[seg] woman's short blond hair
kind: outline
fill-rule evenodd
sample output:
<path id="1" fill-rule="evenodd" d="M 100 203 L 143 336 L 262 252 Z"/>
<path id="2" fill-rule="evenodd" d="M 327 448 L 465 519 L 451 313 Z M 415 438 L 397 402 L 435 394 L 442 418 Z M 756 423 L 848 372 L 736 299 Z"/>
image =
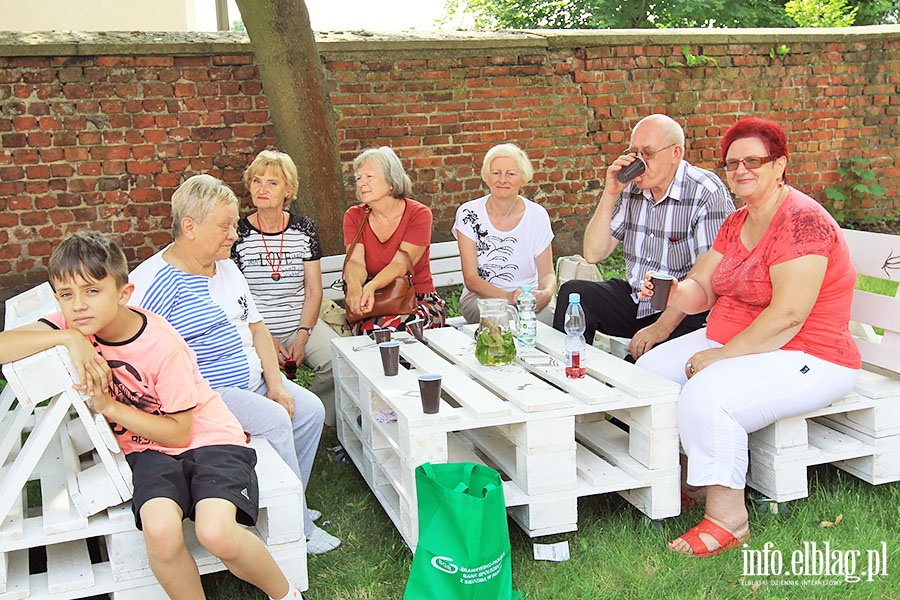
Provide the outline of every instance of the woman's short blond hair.
<path id="1" fill-rule="evenodd" d="M 249 192 L 252 178 L 263 173 L 270 168 L 280 169 L 288 191 L 286 203 L 297 198 L 299 183 L 296 165 L 288 154 L 273 150 L 263 150 L 256 157 L 243 174 L 243 182 L 245 187 Z"/>
<path id="2" fill-rule="evenodd" d="M 485 156 L 481 171 L 482 181 L 487 182 L 488 176 L 491 170 L 491 165 L 493 161 L 499 158 L 511 158 L 515 159 L 518 165 L 518 169 L 523 178 L 525 184 L 531 181 L 534 173 L 533 167 L 527 155 L 521 148 L 514 144 L 510 143 L 496 145 L 489 150 Z"/>
<path id="3" fill-rule="evenodd" d="M 181 222 L 185 218 L 190 218 L 198 223 L 202 223 L 209 215 L 222 205 L 228 205 L 239 206 L 239 201 L 234 193 L 225 183 L 214 177 L 204 174 L 192 176 L 182 183 L 173 193 L 171 201 L 172 205 L 173 233 L 174 238 L 179 238 L 182 232 Z"/>
<path id="4" fill-rule="evenodd" d="M 412 193 L 412 186 L 410 178 L 405 171 L 399 158 L 390 147 L 384 146 L 376 148 L 371 148 L 364 151 L 354 159 L 353 166 L 354 173 L 358 172 L 364 163 L 371 163 L 382 175 L 391 188 L 391 196 L 398 199 L 404 199 L 410 197 Z"/>

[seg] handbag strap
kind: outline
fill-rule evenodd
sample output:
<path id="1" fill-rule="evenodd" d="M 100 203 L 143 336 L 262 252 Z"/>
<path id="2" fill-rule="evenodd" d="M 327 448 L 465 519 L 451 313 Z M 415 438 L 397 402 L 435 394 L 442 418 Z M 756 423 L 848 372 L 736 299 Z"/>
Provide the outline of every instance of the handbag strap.
<path id="1" fill-rule="evenodd" d="M 355 247 L 371 212 L 371 208 L 367 205 L 364 209 L 364 214 L 362 219 L 350 245 L 347 250 L 343 263 L 342 269 L 342 273 L 345 271 L 347 262 Z"/>
<path id="2" fill-rule="evenodd" d="M 359 226 L 345 255 L 342 268 L 342 272 L 344 274 L 348 260 L 352 253 L 357 243 L 371 212 L 371 208 L 367 205 L 364 210 L 364 215 L 360 222 Z M 410 276 L 414 274 L 414 270 L 411 257 L 407 251 L 398 247 L 398 252 L 400 252 L 405 259 L 406 275 Z"/>

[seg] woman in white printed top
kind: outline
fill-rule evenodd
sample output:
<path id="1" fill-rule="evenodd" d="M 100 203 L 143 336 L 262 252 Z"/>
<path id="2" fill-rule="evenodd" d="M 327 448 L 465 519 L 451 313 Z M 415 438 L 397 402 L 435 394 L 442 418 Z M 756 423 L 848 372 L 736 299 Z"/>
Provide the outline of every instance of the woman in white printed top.
<path id="1" fill-rule="evenodd" d="M 556 291 L 556 279 L 553 268 L 551 243 L 553 234 L 548 213 L 543 207 L 519 195 L 521 187 L 529 182 L 533 175 L 533 168 L 526 154 L 516 145 L 507 143 L 494 146 L 487 153 L 480 174 L 490 190 L 490 194 L 479 199 L 464 203 L 457 210 L 453 233 L 458 242 L 465 287 L 459 301 L 460 312 L 470 324 L 479 321 L 479 312 L 476 302 L 478 298 L 506 298 L 511 304 L 515 303 L 523 285 L 530 284 L 537 301 L 538 319 L 547 324 L 552 323 L 553 315 L 548 307 Z"/>
<path id="2" fill-rule="evenodd" d="M 231 257 L 246 278 L 256 305 L 274 340 L 278 361 L 290 377 L 297 364 L 304 362 L 315 371 L 312 390 L 319 396 L 326 408 L 325 424 L 334 425 L 334 401 L 331 365 L 331 339 L 339 336 L 318 317 L 323 297 L 320 260 L 322 255 L 316 223 L 312 218 L 291 213 L 286 208 L 297 197 L 298 179 L 296 167 L 290 156 L 282 152 L 266 150 L 259 153 L 244 173 L 243 180 L 256 211 L 238 221 L 236 242 L 232 248 Z"/>

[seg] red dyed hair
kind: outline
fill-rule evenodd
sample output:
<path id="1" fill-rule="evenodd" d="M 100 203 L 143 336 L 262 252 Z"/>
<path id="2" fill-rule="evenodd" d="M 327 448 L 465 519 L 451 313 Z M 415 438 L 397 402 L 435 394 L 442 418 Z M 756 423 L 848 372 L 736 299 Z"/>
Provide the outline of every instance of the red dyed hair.
<path id="1" fill-rule="evenodd" d="M 769 156 L 774 159 L 783 156 L 788 157 L 786 133 L 780 125 L 772 121 L 756 117 L 751 117 L 740 120 L 731 126 L 722 137 L 720 144 L 723 162 L 731 144 L 738 139 L 753 138 L 761 140 L 764 145 Z"/>

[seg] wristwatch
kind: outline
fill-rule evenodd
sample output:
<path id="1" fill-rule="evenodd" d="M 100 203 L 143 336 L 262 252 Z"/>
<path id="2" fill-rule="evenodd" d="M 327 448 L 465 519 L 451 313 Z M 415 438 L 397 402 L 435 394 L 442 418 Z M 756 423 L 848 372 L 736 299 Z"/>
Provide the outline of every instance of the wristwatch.
<path id="1" fill-rule="evenodd" d="M 310 327 L 302 326 L 298 328 L 298 334 L 300 331 L 304 331 L 309 335 L 307 336 L 311 335 L 311 329 Z"/>

